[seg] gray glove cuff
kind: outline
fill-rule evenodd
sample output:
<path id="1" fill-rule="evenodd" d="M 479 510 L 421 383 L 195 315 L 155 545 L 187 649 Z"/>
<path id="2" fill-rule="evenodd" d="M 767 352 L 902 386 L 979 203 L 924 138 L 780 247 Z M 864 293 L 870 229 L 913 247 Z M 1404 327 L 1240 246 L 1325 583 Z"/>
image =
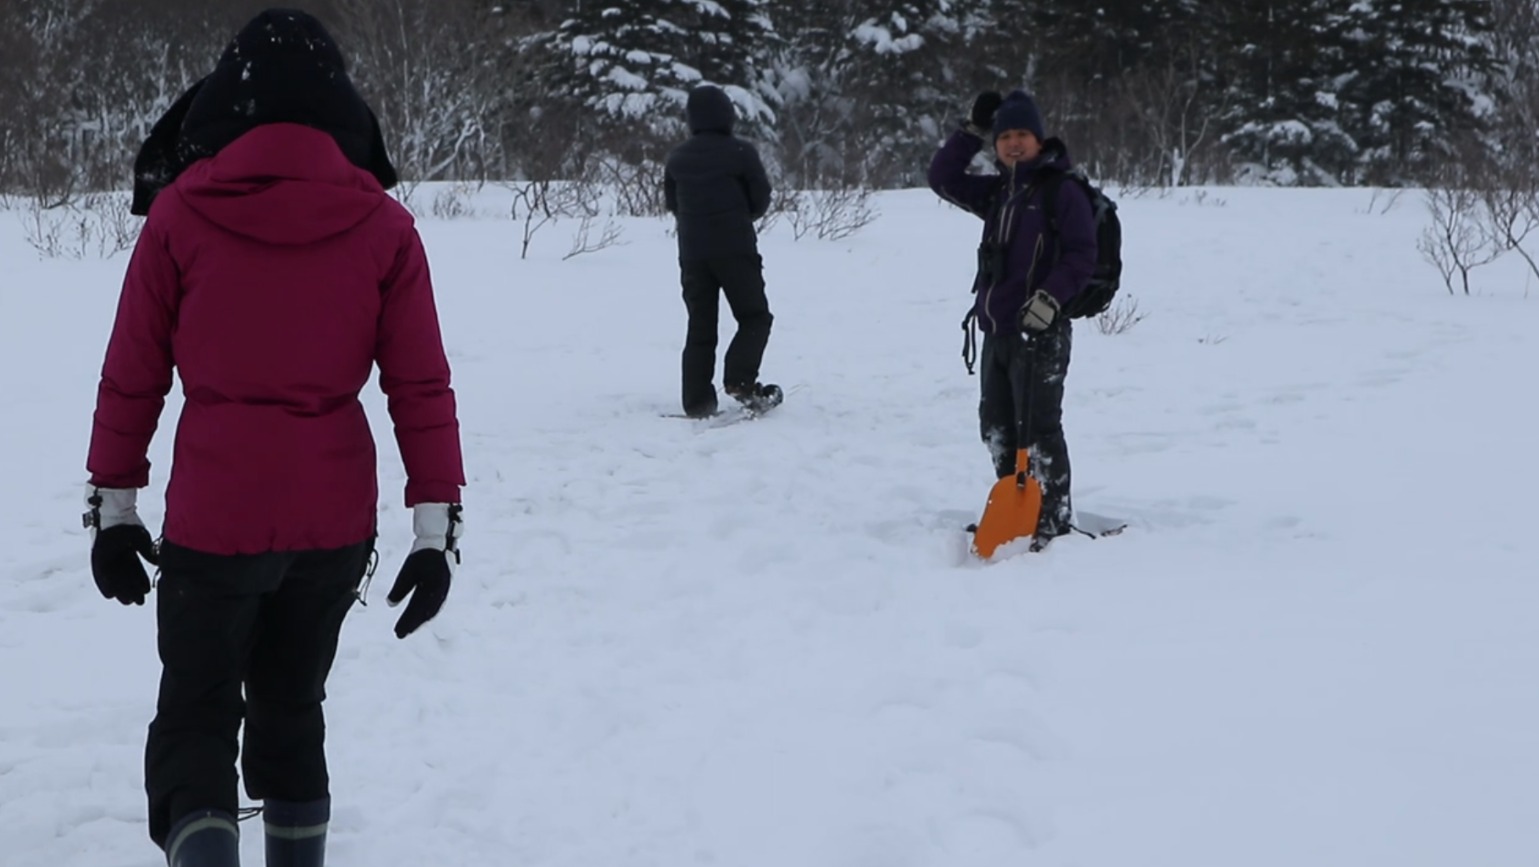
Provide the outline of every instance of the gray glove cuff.
<path id="1" fill-rule="evenodd" d="M 115 526 L 126 524 L 144 526 L 136 510 L 137 489 L 123 489 L 101 488 L 88 483 L 85 487 L 85 500 L 87 510 L 82 517 L 84 527 L 91 530 L 93 540 L 96 532 Z"/>
<path id="2" fill-rule="evenodd" d="M 460 504 L 432 503 L 421 503 L 413 507 L 413 526 L 415 538 L 410 552 L 428 549 L 445 551 L 449 556 L 451 567 L 459 560 L 458 544 L 464 533 L 464 526 Z"/>

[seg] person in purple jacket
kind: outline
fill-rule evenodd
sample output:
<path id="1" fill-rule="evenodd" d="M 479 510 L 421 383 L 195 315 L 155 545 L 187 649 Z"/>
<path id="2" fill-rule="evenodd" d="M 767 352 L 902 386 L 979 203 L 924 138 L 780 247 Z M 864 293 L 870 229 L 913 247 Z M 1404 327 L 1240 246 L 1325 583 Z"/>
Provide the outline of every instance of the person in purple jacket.
<path id="1" fill-rule="evenodd" d="M 1016 450 L 1022 443 L 1030 449 L 1032 473 L 1043 489 L 1042 511 L 1033 543 L 1034 551 L 1072 528 L 1069 458 L 1062 425 L 1062 402 L 1072 340 L 1070 317 L 1061 313 L 1087 284 L 1096 265 L 1097 243 L 1090 199 L 1077 184 L 1056 181 L 1073 166 L 1063 141 L 1048 137 L 1033 97 L 1018 89 L 1003 97 L 995 91 L 978 95 L 968 118 L 934 155 L 928 174 L 929 185 L 938 195 L 985 221 L 973 290 L 977 298 L 964 326 L 976 325 L 984 334 L 980 358 L 980 430 L 999 478 L 1016 473 Z M 997 174 L 971 174 L 967 169 L 991 133 Z M 1051 199 L 1054 213 L 1044 213 Z"/>

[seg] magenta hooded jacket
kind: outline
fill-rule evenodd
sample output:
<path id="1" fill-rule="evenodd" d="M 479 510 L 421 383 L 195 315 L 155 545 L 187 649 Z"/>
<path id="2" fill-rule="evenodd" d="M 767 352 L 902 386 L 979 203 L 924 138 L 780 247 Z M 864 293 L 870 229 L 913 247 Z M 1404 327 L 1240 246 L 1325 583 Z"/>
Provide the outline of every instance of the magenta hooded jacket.
<path id="1" fill-rule="evenodd" d="M 405 503 L 458 502 L 464 479 L 455 401 L 425 253 L 412 218 L 369 173 L 350 164 L 329 134 L 293 123 L 258 125 L 210 158 L 194 163 L 154 200 L 128 267 L 100 379 L 87 465 L 93 485 L 136 489 L 149 484 L 148 449 L 176 371 L 184 395 L 166 490 L 164 538 L 185 548 L 225 555 L 335 548 L 361 542 L 375 533 L 378 492 L 375 444 L 359 396 L 376 364 L 406 472 Z"/>

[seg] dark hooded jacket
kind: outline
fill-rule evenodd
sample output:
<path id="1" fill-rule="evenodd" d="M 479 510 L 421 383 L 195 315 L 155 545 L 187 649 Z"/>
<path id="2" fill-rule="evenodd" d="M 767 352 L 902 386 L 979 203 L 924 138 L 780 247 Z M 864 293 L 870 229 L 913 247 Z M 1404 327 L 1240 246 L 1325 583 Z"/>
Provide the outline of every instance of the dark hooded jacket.
<path id="1" fill-rule="evenodd" d="M 665 165 L 664 188 L 667 209 L 677 217 L 679 258 L 692 260 L 758 253 L 754 222 L 768 211 L 772 190 L 760 158 L 754 146 L 733 136 L 734 109 L 727 95 L 719 88 L 707 85 L 696 88 L 690 93 L 685 111 L 692 137 L 672 150 Z"/>
<path id="2" fill-rule="evenodd" d="M 988 280 L 981 269 L 974 285 L 976 313 L 980 327 L 987 333 L 1019 332 L 1019 313 L 1033 292 L 1044 288 L 1062 305 L 1083 290 L 1093 273 L 1097 257 L 1096 233 L 1090 201 L 1078 184 L 1064 183 L 1058 189 L 1055 214 L 1059 232 L 1055 242 L 1049 230 L 1049 218 L 1044 212 L 1044 182 L 1073 167 L 1065 145 L 1057 138 L 1046 139 L 1038 159 L 1010 170 L 996 160 L 997 175 L 969 174 L 966 169 L 984 145 L 980 136 L 959 129 L 935 154 L 928 173 L 929 186 L 940 196 L 984 220 L 983 243 L 1003 249 L 1003 270 Z"/>
<path id="3" fill-rule="evenodd" d="M 297 10 L 269 9 L 254 17 L 229 43 L 212 72 L 192 85 L 153 126 L 135 161 L 132 213 L 146 216 L 156 195 L 196 161 L 214 156 L 230 143 L 257 126 L 274 123 L 296 123 L 325 131 L 333 137 L 350 163 L 372 174 L 386 190 L 397 184 L 397 174 L 387 155 L 378 120 L 354 87 L 346 71 L 344 58 L 332 37 L 315 17 Z"/>

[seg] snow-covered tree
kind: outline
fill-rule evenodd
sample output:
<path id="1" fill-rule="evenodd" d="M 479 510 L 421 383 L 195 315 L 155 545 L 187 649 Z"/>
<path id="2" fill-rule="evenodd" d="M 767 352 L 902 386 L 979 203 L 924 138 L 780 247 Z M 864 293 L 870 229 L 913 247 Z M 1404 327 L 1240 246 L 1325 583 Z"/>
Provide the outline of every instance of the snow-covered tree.
<path id="1" fill-rule="evenodd" d="M 1220 63 L 1227 100 L 1224 141 L 1242 166 L 1242 179 L 1284 184 L 1330 185 L 1352 181 L 1360 147 L 1343 121 L 1351 116 L 1344 104 L 1343 89 L 1353 81 L 1355 68 L 1365 60 L 1348 41 L 1348 20 L 1332 0 L 1300 0 L 1288 3 L 1263 1 L 1231 3 L 1224 24 L 1228 39 Z"/>
<path id="2" fill-rule="evenodd" d="M 554 58 L 547 80 L 550 92 L 584 115 L 601 133 L 646 134 L 661 138 L 676 137 L 683 132 L 683 108 L 690 89 L 705 82 L 722 87 L 736 104 L 744 132 L 759 135 L 773 124 L 774 113 L 756 58 L 773 41 L 773 28 L 761 0 L 588 0 L 575 4 L 557 30 L 546 39 L 544 47 Z"/>
<path id="3" fill-rule="evenodd" d="M 919 184 L 931 150 L 958 114 L 959 103 L 969 98 L 971 85 L 956 72 L 967 61 L 959 0 L 835 0 L 824 3 L 799 4 L 776 13 L 777 28 L 784 35 L 773 65 L 774 81 L 783 104 L 779 125 L 785 169 L 799 184 L 862 183 L 882 186 Z"/>
<path id="4" fill-rule="evenodd" d="M 1490 50 L 1492 3 L 1487 0 L 1358 0 L 1344 16 L 1355 68 L 1344 94 L 1353 108 L 1352 128 L 1363 151 L 1360 161 L 1363 178 L 1380 183 L 1408 182 L 1457 153 L 1457 139 L 1475 132 L 1485 124 L 1479 115 L 1492 104 L 1488 94 L 1480 90 L 1496 66 Z"/>

